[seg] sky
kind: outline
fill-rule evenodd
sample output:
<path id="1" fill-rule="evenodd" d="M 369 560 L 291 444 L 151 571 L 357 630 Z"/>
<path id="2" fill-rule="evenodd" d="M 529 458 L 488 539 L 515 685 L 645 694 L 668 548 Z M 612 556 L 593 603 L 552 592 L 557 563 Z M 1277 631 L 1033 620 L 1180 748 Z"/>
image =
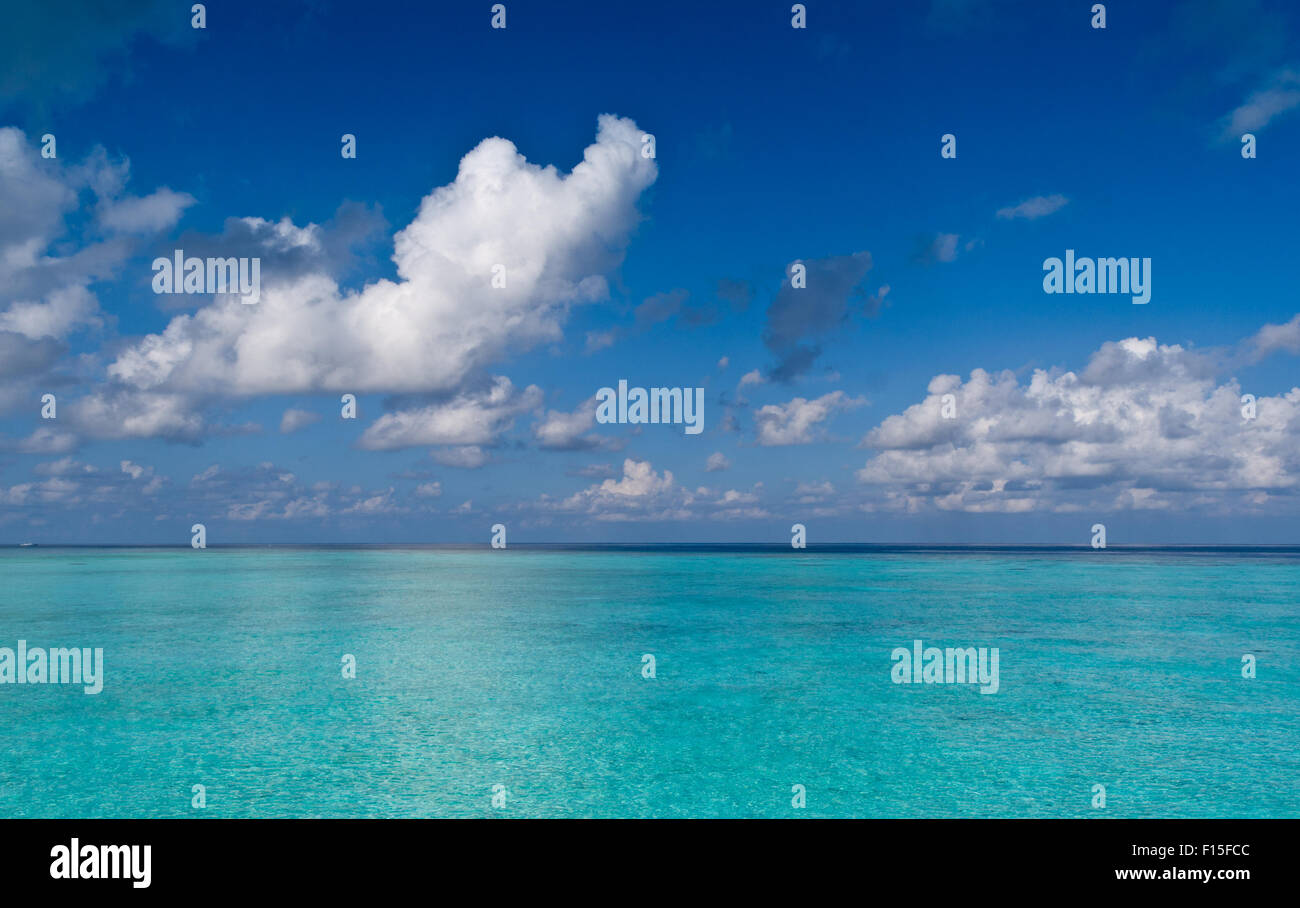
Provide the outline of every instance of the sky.
<path id="1" fill-rule="evenodd" d="M 2 2 L 0 82 L 0 544 L 188 544 L 198 522 L 210 543 L 486 543 L 498 523 L 512 542 L 787 542 L 802 523 L 809 543 L 1088 543 L 1101 522 L 1110 544 L 1300 543 L 1300 312 L 1295 275 L 1300 147 L 1300 7 L 1260 0 L 1106 3 L 1103 29 L 1090 3 L 945 0 L 897 4 L 808 2 L 800 29 L 788 2 L 507 2 L 501 29 L 489 3 L 208 3 L 199 29 L 189 2 Z M 1148 260 L 1150 295 L 1044 292 L 1045 261 L 1072 255 Z M 702 428 L 597 420 L 599 393 L 628 387 L 702 389 Z M 196 293 L 155 293 L 156 260 L 185 256 L 259 263 L 257 302 L 206 284 Z"/>

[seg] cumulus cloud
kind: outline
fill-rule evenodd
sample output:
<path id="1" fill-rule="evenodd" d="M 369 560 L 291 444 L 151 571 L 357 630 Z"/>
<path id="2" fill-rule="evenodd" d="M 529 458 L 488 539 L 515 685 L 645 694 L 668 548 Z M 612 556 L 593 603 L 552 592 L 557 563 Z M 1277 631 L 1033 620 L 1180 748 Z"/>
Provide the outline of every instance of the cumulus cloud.
<path id="1" fill-rule="evenodd" d="M 149 234 L 170 228 L 192 198 L 163 187 L 143 197 L 126 194 L 130 168 L 126 159 L 112 159 L 98 146 L 80 162 L 64 163 L 62 158 L 42 160 L 37 147 L 19 128 L 0 128 L 0 236 L 0 304 L 19 302 L 29 308 L 57 291 L 86 290 L 92 282 L 112 278 L 143 238 L 120 234 Z"/>
<path id="2" fill-rule="evenodd" d="M 617 265 L 637 219 L 636 200 L 657 175 L 655 161 L 641 156 L 641 132 L 631 120 L 601 116 L 596 139 L 570 174 L 529 163 L 507 139 L 488 138 L 462 158 L 456 180 L 425 197 L 415 219 L 394 238 L 398 280 L 380 280 L 355 293 L 344 293 L 330 276 L 320 273 L 293 275 L 279 285 L 264 286 L 260 303 L 249 307 L 230 297 L 219 297 L 192 315 L 176 316 L 162 333 L 151 334 L 121 354 L 107 369 L 112 379 L 138 389 L 209 393 L 216 389 L 240 395 L 334 391 L 450 392 L 508 351 L 557 340 L 570 305 L 607 297 L 605 273 Z M 370 433 L 371 445 L 420 434 L 402 417 Z M 494 266 L 504 266 L 505 287 L 493 287 Z"/>
<path id="3" fill-rule="evenodd" d="M 1297 314 L 1284 324 L 1265 324 L 1248 342 L 1249 351 L 1253 358 L 1257 360 L 1279 351 L 1300 355 L 1300 314 Z"/>
<path id="4" fill-rule="evenodd" d="M 65 350 L 65 346 L 52 338 L 44 336 L 31 337 L 24 332 L 0 330 L 0 379 L 24 377 L 43 372 L 49 368 Z"/>
<path id="5" fill-rule="evenodd" d="M 134 479 L 151 476 L 153 472 L 153 468 L 140 465 L 128 460 L 122 460 L 120 463 L 121 472 L 130 476 Z"/>
<path id="6" fill-rule="evenodd" d="M 317 422 L 322 418 L 318 413 L 294 408 L 290 408 L 285 410 L 282 416 L 279 428 L 281 434 L 290 434 Z"/>
<path id="7" fill-rule="evenodd" d="M 99 213 L 100 222 L 106 229 L 129 233 L 154 233 L 168 229 L 176 224 L 184 210 L 195 203 L 196 199 L 187 193 L 175 192 L 165 186 L 147 196 L 127 196 L 117 199 L 109 200 L 102 204 Z"/>
<path id="8" fill-rule="evenodd" d="M 728 470 L 732 465 L 730 460 L 721 452 L 715 452 L 707 458 L 706 472 L 718 472 Z"/>
<path id="9" fill-rule="evenodd" d="M 590 433 L 595 424 L 596 400 L 594 396 L 569 413 L 549 409 L 533 428 L 533 435 L 539 447 L 548 450 L 587 450 L 601 446 L 603 441 L 601 437 Z"/>
<path id="10" fill-rule="evenodd" d="M 97 469 L 92 465 L 80 462 L 69 456 L 53 461 L 38 463 L 32 468 L 33 474 L 47 476 L 59 476 L 86 475 L 96 473 Z"/>
<path id="11" fill-rule="evenodd" d="M 6 310 L 0 313 L 0 330 L 20 334 L 32 339 L 51 338 L 62 338 L 79 326 L 97 326 L 101 324 L 98 302 L 86 288 L 79 286 L 68 286 L 54 291 L 43 301 L 20 301 L 12 303 Z"/>
<path id="12" fill-rule="evenodd" d="M 101 388 L 84 397 L 69 401 L 60 409 L 68 413 L 71 426 L 80 433 L 99 439 L 124 439 L 158 437 L 176 441 L 195 442 L 205 435 L 205 422 L 184 395 L 143 392 L 108 388 Z"/>
<path id="13" fill-rule="evenodd" d="M 0 410 L 7 410 L 18 397 L 30 397 L 35 385 L 52 373 L 68 348 L 66 340 L 79 331 L 103 328 L 104 318 L 90 285 L 112 278 L 145 238 L 122 233 L 149 234 L 169 227 L 191 198 L 164 188 L 142 197 L 125 194 L 130 165 L 124 160 L 113 160 L 99 147 L 80 162 L 66 163 L 61 158 L 41 159 L 37 146 L 20 129 L 0 127 L 0 289 Z"/>
<path id="14" fill-rule="evenodd" d="M 694 500 L 693 494 L 677 485 L 671 471 L 656 472 L 649 461 L 624 460 L 622 478 L 610 478 L 559 501 L 543 496 L 540 506 L 544 509 L 585 515 L 600 521 L 634 521 L 684 519 L 690 515 L 688 507 Z"/>
<path id="15" fill-rule="evenodd" d="M 1068 199 L 1059 193 L 1048 196 L 1036 196 L 1021 202 L 1017 205 L 1001 208 L 996 212 L 996 216 L 1001 219 L 1019 219 L 1034 220 L 1051 214 L 1061 209 L 1068 203 Z"/>
<path id="16" fill-rule="evenodd" d="M 499 435 L 511 427 L 517 415 L 539 407 L 543 398 L 541 390 L 533 384 L 518 393 L 509 378 L 498 376 L 487 389 L 462 392 L 448 401 L 411 409 L 398 410 L 384 415 L 367 428 L 357 445 L 365 450 L 391 450 L 420 445 L 437 446 L 474 446 L 494 443 Z"/>
<path id="17" fill-rule="evenodd" d="M 865 398 L 851 398 L 842 391 L 837 390 L 812 400 L 797 397 L 785 404 L 772 404 L 761 407 L 755 414 L 758 444 L 765 446 L 777 446 L 812 443 L 822 437 L 820 425 L 836 412 L 865 404 Z"/>
<path id="18" fill-rule="evenodd" d="M 27 454 L 64 454 L 75 450 L 78 446 L 78 438 L 73 432 L 42 426 L 24 438 L 13 440 L 0 438 L 0 450 L 10 451 Z"/>
<path id="19" fill-rule="evenodd" d="M 369 518 L 411 513 L 415 508 L 400 499 L 393 487 L 370 491 L 358 485 L 345 487 L 335 482 L 305 483 L 291 471 L 269 461 L 252 466 L 227 468 L 213 465 L 194 477 L 185 491 L 168 497 L 180 513 L 203 514 L 220 514 L 229 520 L 239 522 L 275 521 L 317 521 L 338 516 Z"/>
<path id="20" fill-rule="evenodd" d="M 803 482 L 797 483 L 794 495 L 798 503 L 805 504 L 811 504 L 821 502 L 835 495 L 835 490 L 831 482 L 825 480 L 819 483 Z"/>
<path id="21" fill-rule="evenodd" d="M 687 489 L 677 483 L 671 470 L 656 471 L 650 462 L 628 458 L 623 462 L 621 478 L 608 478 L 561 500 L 544 495 L 533 505 L 538 510 L 553 515 L 569 515 L 604 522 L 644 522 L 701 519 L 725 521 L 771 517 L 760 503 L 761 482 L 748 492 L 732 489 L 720 492 L 706 487 Z"/>
<path id="22" fill-rule="evenodd" d="M 157 250 L 165 257 L 170 257 L 176 248 L 182 249 L 187 257 L 210 258 L 259 258 L 261 284 L 265 287 L 289 285 L 304 278 L 323 275 L 339 281 L 360 263 L 359 250 L 372 244 L 388 224 L 377 208 L 354 202 L 344 202 L 324 224 L 309 223 L 300 227 L 287 217 L 274 221 L 258 217 L 228 217 L 218 235 L 187 230 L 169 248 Z M 189 309 L 206 304 L 210 299 L 203 294 L 157 295 L 156 304 L 163 309 Z"/>
<path id="23" fill-rule="evenodd" d="M 1212 359 L 1175 345 L 1160 345 L 1152 337 L 1104 343 L 1082 372 L 1036 370 L 1025 385 L 1010 371 L 994 374 L 977 368 L 965 382 L 953 374 L 934 377 L 925 400 L 887 418 L 867 435 L 862 444 L 876 452 L 857 473 L 857 479 L 882 491 L 882 507 L 1015 512 L 1088 508 L 1257 507 L 1295 494 L 1300 471 L 1300 387 L 1276 397 L 1259 397 L 1256 419 L 1242 418 L 1241 390 L 1235 381 L 1218 384 Z M 944 395 L 952 395 L 956 418 L 943 418 Z"/>

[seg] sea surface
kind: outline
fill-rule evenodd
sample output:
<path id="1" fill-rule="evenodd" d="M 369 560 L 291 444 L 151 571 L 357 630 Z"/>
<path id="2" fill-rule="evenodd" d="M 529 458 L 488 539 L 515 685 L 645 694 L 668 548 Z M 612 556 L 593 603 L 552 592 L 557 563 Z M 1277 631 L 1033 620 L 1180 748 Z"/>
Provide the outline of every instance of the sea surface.
<path id="1" fill-rule="evenodd" d="M 1300 549 L 1107 550 L 868 547 L 483 548 L 0 548 L 0 645 L 103 647 L 106 680 L 97 696 L 72 685 L 0 684 L 0 817 L 1300 817 Z M 975 684 L 894 684 L 891 652 L 918 639 L 938 647 L 999 647 L 1000 690 L 982 695 Z M 1256 678 L 1242 677 L 1244 654 L 1256 659 Z M 355 657 L 356 678 L 343 677 L 344 654 Z M 204 785 L 205 808 L 193 807 L 197 785 Z M 654 657 L 654 678 L 643 677 L 646 654 Z M 806 807 L 791 805 L 802 785 Z M 1092 806 L 1101 785 L 1106 807 Z"/>

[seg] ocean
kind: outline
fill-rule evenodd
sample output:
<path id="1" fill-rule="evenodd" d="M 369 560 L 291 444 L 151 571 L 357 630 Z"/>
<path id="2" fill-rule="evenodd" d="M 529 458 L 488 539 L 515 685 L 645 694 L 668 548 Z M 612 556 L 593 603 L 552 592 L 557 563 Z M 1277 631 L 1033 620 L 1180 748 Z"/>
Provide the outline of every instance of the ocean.
<path id="1" fill-rule="evenodd" d="M 0 646 L 103 648 L 103 689 L 94 695 L 73 684 L 0 684 L 6 758 L 0 762 L 0 817 L 1294 817 L 1300 803 L 1300 548 L 1194 550 L 870 547 L 474 547 L 0 548 Z M 970 683 L 897 683 L 895 652 L 923 647 L 998 649 L 997 693 Z"/>

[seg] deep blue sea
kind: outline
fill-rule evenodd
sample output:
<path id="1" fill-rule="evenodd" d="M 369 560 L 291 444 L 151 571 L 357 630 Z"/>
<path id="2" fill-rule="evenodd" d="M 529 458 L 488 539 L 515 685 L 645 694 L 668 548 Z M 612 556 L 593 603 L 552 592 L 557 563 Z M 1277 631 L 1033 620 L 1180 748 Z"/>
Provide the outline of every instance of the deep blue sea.
<path id="1" fill-rule="evenodd" d="M 1101 817 L 1300 817 L 1300 551 L 832 548 L 513 548 L 0 548 L 0 647 L 100 647 L 104 658 L 103 692 L 90 696 L 77 685 L 0 684 L 5 750 L 0 766 L 0 817 Z M 891 652 L 919 639 L 927 646 L 999 648 L 999 690 L 983 695 L 975 684 L 895 684 Z M 1254 656 L 1256 678 L 1242 677 L 1245 654 Z M 343 677 L 344 655 L 355 657 L 356 678 Z M 643 677 L 644 656 L 654 656 L 654 678 Z M 806 807 L 793 807 L 795 785 L 803 786 Z M 202 785 L 206 807 L 194 808 L 195 785 Z M 1105 807 L 1093 807 L 1097 785 L 1105 787 Z"/>

